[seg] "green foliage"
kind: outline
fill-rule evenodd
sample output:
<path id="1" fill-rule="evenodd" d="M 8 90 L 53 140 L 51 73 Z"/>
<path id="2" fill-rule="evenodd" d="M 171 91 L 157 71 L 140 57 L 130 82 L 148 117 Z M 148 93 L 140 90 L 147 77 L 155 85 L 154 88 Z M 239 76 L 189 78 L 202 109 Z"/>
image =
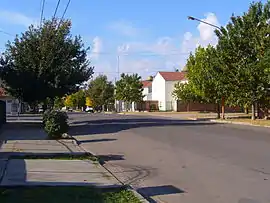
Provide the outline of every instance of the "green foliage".
<path id="1" fill-rule="evenodd" d="M 136 74 L 130 75 L 126 74 L 122 73 L 124 74 L 121 74 L 121 78 L 120 80 L 116 82 L 116 91 L 115 96 L 117 100 L 121 100 L 127 103 L 135 102 L 139 102 L 142 101 L 143 97 L 143 86 L 141 82 L 141 77 Z"/>
<path id="2" fill-rule="evenodd" d="M 103 75 L 100 75 L 90 82 L 89 85 L 88 89 L 86 92 L 87 96 L 92 99 L 91 100 L 94 107 L 111 104 L 112 103 L 114 102 L 114 84 L 113 86 L 112 82 L 108 81 L 107 76 Z"/>
<path id="3" fill-rule="evenodd" d="M 225 92 L 224 89 L 224 79 L 222 70 L 220 62 L 217 54 L 215 48 L 209 45 L 207 48 L 198 47 L 195 52 L 195 55 L 190 55 L 190 56 L 187 62 L 187 68 L 188 72 L 187 76 L 189 81 L 188 85 L 182 88 L 184 91 L 182 95 L 180 94 L 179 96 L 191 101 L 198 100 L 203 100 L 212 103 L 218 104 Z"/>
<path id="4" fill-rule="evenodd" d="M 60 139 L 62 136 L 64 132 L 65 134 L 68 130 L 69 125 L 68 124 L 68 117 L 66 113 L 64 112 L 57 111 L 53 110 L 54 111 L 46 112 L 43 117 L 43 121 L 45 125 L 44 128 L 49 138 L 56 139 Z"/>
<path id="5" fill-rule="evenodd" d="M 74 101 L 74 106 L 78 108 L 84 107 L 85 105 L 86 95 L 84 91 L 85 90 L 79 90 L 79 91 L 71 95 L 71 96 Z"/>
<path id="6" fill-rule="evenodd" d="M 74 108 L 80 108 L 85 106 L 86 95 L 84 90 L 79 90 L 79 91 L 67 96 L 66 97 L 64 101 L 64 105 L 67 107 Z"/>
<path id="7" fill-rule="evenodd" d="M 44 22 L 42 27 L 35 27 L 31 25 L 26 32 L 19 36 L 17 36 L 13 42 L 8 42 L 6 46 L 6 50 L 0 61 L 0 72 L 1 78 L 5 84 L 6 90 L 13 96 L 31 104 L 31 103 L 44 101 L 47 98 L 54 98 L 57 96 L 61 97 L 77 90 L 77 85 L 80 84 L 89 79 L 93 73 L 93 68 L 89 66 L 89 62 L 87 59 L 87 54 L 88 48 L 84 48 L 84 44 L 79 36 L 72 37 L 70 32 L 71 28 L 71 22 L 67 20 L 60 21 L 55 19 Z"/>
<path id="8" fill-rule="evenodd" d="M 228 97 L 227 97 L 230 103 L 236 105 L 243 105 L 248 106 L 256 102 L 260 103 L 264 103 L 267 96 L 266 89 L 270 86 L 269 77 L 269 73 L 267 76 L 267 71 L 269 71 L 268 52 L 270 44 L 269 30 L 270 8 L 270 3 L 269 1 L 264 4 L 260 2 L 251 4 L 248 11 L 241 16 L 232 16 L 231 21 L 227 24 L 226 29 L 222 27 L 221 31 L 217 30 L 216 33 L 219 39 L 217 47 L 220 58 L 224 65 L 223 68 L 224 75 L 228 78 L 227 83 Z"/>
<path id="9" fill-rule="evenodd" d="M 63 98 L 59 97 L 56 97 L 54 100 L 54 108 L 57 109 L 62 109 L 64 106 L 64 102 Z"/>
<path id="10" fill-rule="evenodd" d="M 157 105 L 153 104 L 150 104 L 150 110 L 151 112 L 156 111 L 158 110 Z"/>
<path id="11" fill-rule="evenodd" d="M 203 102 L 203 98 L 200 96 L 196 94 L 194 87 L 190 84 L 184 84 L 179 82 L 175 84 L 175 88 L 173 92 L 173 96 L 179 100 L 181 100 L 185 102 L 195 102 L 195 101 L 199 102 Z"/>

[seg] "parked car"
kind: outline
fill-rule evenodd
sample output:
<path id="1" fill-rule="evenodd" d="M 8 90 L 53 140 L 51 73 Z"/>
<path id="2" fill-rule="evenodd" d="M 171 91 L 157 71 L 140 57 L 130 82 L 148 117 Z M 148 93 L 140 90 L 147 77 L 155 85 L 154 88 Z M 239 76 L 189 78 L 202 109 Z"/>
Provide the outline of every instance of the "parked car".
<path id="1" fill-rule="evenodd" d="M 86 107 L 85 112 L 94 113 L 94 111 L 93 107 L 88 107 L 90 106 Z"/>

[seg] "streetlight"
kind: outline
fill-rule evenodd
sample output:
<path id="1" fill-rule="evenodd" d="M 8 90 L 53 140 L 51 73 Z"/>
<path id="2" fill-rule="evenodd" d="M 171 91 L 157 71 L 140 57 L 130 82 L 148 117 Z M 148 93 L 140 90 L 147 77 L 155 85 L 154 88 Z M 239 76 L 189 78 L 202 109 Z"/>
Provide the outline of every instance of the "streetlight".
<path id="1" fill-rule="evenodd" d="M 206 24 L 220 30 L 222 29 L 218 26 L 207 22 L 199 19 L 192 16 L 188 16 L 188 20 L 191 20 L 200 22 Z M 223 96 L 221 99 L 221 107 L 222 105 L 221 110 L 221 118 L 224 119 L 225 119 L 225 99 Z"/>
<path id="2" fill-rule="evenodd" d="M 201 22 L 208 25 L 216 28 L 220 30 L 222 29 L 218 26 L 207 22 L 199 19 L 192 16 L 188 16 L 188 20 L 191 20 Z"/>

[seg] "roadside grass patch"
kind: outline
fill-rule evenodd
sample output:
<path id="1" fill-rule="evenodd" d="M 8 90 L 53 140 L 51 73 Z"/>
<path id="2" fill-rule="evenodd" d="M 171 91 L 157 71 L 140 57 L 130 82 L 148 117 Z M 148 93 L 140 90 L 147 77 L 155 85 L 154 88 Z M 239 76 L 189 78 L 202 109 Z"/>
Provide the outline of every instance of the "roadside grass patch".
<path id="1" fill-rule="evenodd" d="M 64 160 L 90 160 L 94 162 L 99 162 L 99 159 L 97 157 L 90 155 L 86 153 L 84 154 L 51 154 L 53 155 L 48 154 L 36 155 L 32 154 L 20 155 L 14 155 L 10 156 L 10 159 L 47 159 Z"/>
<path id="2" fill-rule="evenodd" d="M 101 189 L 90 187 L 84 186 L 57 186 L 53 187 L 44 186 L 40 187 L 0 187 L 0 202 L 3 203 L 50 203 L 104 203 L 140 203 L 140 200 L 130 191 L 123 188 L 113 189 Z"/>
<path id="3" fill-rule="evenodd" d="M 262 119 L 251 120 L 250 118 L 233 118 L 229 119 L 225 119 L 228 121 L 237 122 L 241 122 L 250 124 L 255 125 L 266 126 L 270 126 L 270 120 L 266 120 Z"/>

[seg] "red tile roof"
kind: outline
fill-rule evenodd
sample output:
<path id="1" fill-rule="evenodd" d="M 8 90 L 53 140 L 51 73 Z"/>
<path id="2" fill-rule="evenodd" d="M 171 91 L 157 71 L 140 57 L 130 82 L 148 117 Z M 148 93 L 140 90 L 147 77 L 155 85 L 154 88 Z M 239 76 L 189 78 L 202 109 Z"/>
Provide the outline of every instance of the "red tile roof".
<path id="1" fill-rule="evenodd" d="M 186 79 L 186 73 L 184 72 L 159 72 L 159 74 L 163 77 L 165 81 L 180 81 Z"/>
<path id="2" fill-rule="evenodd" d="M 149 81 L 145 80 L 146 81 L 142 81 L 143 87 L 143 88 L 151 86 L 152 82 L 153 81 Z"/>

